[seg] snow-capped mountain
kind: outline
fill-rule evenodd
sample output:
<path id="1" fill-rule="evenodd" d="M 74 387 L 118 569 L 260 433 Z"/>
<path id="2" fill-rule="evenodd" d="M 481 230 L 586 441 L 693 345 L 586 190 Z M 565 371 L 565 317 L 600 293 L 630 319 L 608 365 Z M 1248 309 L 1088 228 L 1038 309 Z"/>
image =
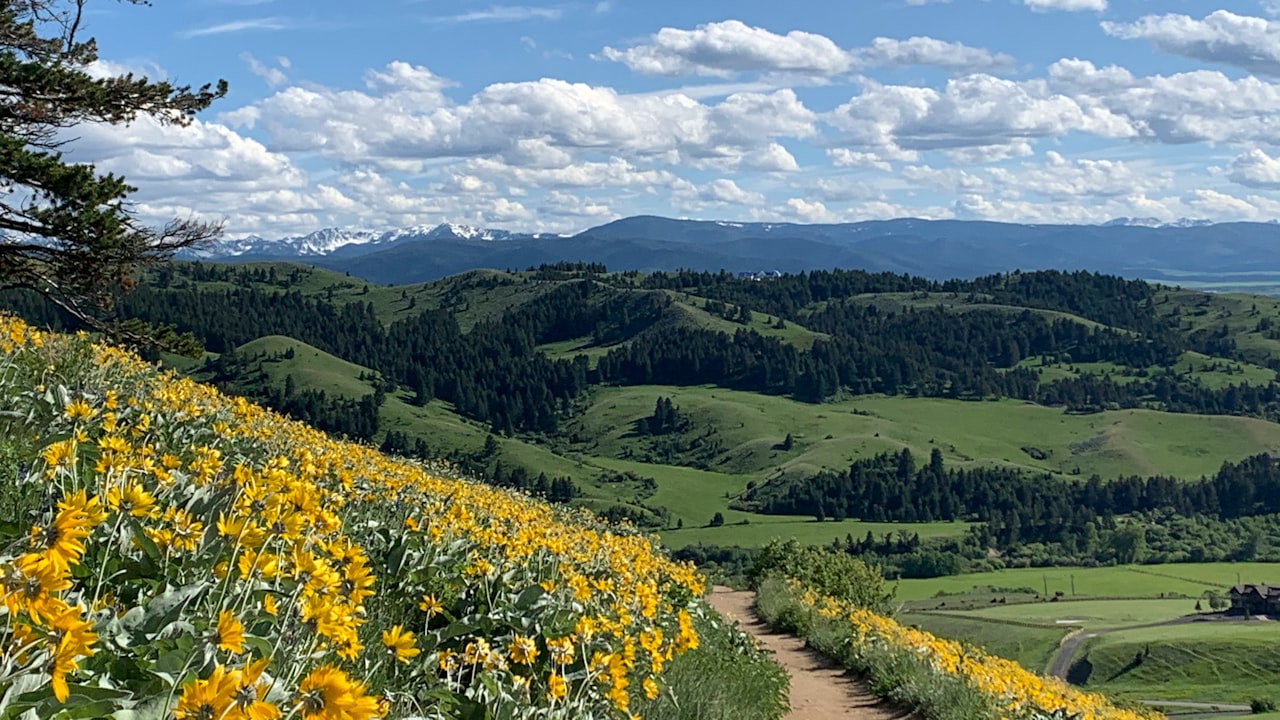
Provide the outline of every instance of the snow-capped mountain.
<path id="1" fill-rule="evenodd" d="M 1118 226 L 1158 228 L 1179 228 L 1200 227 L 1213 225 L 1214 221 L 1205 219 L 1189 218 L 1184 217 L 1170 222 L 1166 222 L 1153 217 L 1120 217 L 1100 224 L 1103 227 L 1114 227 Z"/>
<path id="2" fill-rule="evenodd" d="M 513 233 L 505 230 L 482 228 L 462 224 L 444 223 L 436 226 L 419 225 L 379 232 L 365 229 L 325 228 L 304 235 L 272 239 L 267 239 L 256 235 L 235 239 L 224 239 L 207 248 L 182 254 L 181 256 L 196 259 L 222 259 L 246 257 L 314 257 L 334 255 L 353 255 L 371 252 L 402 241 L 423 240 L 505 241 L 539 236 Z"/>

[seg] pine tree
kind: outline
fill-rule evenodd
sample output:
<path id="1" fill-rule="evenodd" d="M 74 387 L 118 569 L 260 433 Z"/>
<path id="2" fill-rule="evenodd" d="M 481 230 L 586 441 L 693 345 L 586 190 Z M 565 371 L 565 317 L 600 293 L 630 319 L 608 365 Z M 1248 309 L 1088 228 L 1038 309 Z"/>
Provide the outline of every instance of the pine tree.
<path id="1" fill-rule="evenodd" d="M 228 90 L 225 81 L 195 89 L 128 75 L 103 77 L 89 68 L 98 58 L 97 42 L 79 36 L 88 0 L 25 0 L 0 4 L 0 85 L 6 89 L 0 100 L 0 179 L 8 191 L 0 204 L 0 288 L 24 288 L 37 292 L 92 328 L 111 330 L 117 339 L 147 344 L 178 339 L 171 331 L 152 331 L 137 323 L 120 323 L 108 319 L 115 295 L 134 286 L 139 269 L 169 257 L 178 250 L 200 244 L 218 235 L 221 226 L 191 219 L 174 219 L 161 228 L 146 227 L 133 214 L 127 198 L 137 190 L 116 174 L 98 175 L 93 165 L 66 162 L 61 149 L 73 142 L 66 130 L 86 123 L 127 124 L 144 115 L 163 125 L 184 125 Z M 124 0 L 132 5 L 147 4 L 142 0 Z"/>

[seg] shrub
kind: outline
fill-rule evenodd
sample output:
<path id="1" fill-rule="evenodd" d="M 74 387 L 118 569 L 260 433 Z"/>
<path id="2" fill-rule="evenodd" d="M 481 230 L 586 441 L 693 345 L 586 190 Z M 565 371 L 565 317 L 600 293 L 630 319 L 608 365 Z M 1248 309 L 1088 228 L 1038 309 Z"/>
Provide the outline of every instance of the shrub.
<path id="1" fill-rule="evenodd" d="M 757 586 L 762 579 L 773 573 L 799 581 L 802 585 L 815 591 L 876 612 L 885 613 L 891 610 L 895 589 L 887 586 L 879 567 L 870 565 L 845 553 L 831 553 L 817 548 L 801 546 L 795 539 L 785 541 L 773 540 L 759 551 L 750 574 L 753 585 Z"/>

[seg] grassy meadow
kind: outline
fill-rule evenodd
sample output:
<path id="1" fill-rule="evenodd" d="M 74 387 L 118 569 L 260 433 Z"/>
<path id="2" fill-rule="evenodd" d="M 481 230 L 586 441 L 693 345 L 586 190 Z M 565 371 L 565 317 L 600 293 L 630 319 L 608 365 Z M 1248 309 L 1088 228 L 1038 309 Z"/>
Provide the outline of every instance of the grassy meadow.
<path id="1" fill-rule="evenodd" d="M 1038 602 L 996 606 L 967 613 L 975 617 L 995 622 L 1012 621 L 1086 629 L 1109 628 L 1162 622 L 1198 613 L 1195 609 L 1196 601 L 1187 599 L 1144 599 L 1140 600 L 1107 600 L 1064 602 Z"/>
<path id="2" fill-rule="evenodd" d="M 1280 638 L 1280 622 L 1207 622 L 1176 626 L 1139 629 L 1107 634 L 1088 640 L 1076 660 L 1072 675 L 1082 680 L 1085 687 L 1114 696 L 1140 700 L 1151 699 L 1246 703 L 1257 697 L 1275 697 L 1280 669 L 1280 656 L 1273 651 Z M 1134 661 L 1140 653 L 1144 656 L 1140 663 Z"/>
<path id="3" fill-rule="evenodd" d="M 1087 415 L 1067 415 L 1060 410 L 1014 400 L 970 402 L 931 398 L 869 396 L 815 405 L 784 398 L 708 387 L 644 386 L 600 389 L 586 412 L 573 422 L 572 432 L 588 439 L 573 450 L 596 456 L 644 457 L 643 440 L 634 436 L 634 422 L 651 414 L 657 397 L 668 397 L 691 419 L 695 428 L 713 428 L 724 449 L 711 460 L 712 470 L 761 478 L 780 472 L 811 473 L 826 468 L 842 468 L 856 458 L 907 448 L 925 458 L 937 447 L 949 462 L 964 465 L 1007 465 L 1048 472 L 1113 477 L 1124 474 L 1166 474 L 1194 478 L 1217 471 L 1224 460 L 1240 459 L 1260 451 L 1280 451 L 1280 436 L 1274 424 L 1251 418 L 1164 413 L 1150 410 L 1120 410 Z M 789 432 L 796 442 L 789 453 L 777 447 Z M 1034 458 L 1030 451 L 1037 450 L 1045 459 Z"/>
<path id="4" fill-rule="evenodd" d="M 1045 671 L 1064 636 L 1069 632 L 1069 628 L 1048 626 L 1042 627 L 1015 626 L 991 620 L 979 618 L 970 619 L 921 613 L 909 613 L 898 617 L 899 621 L 906 626 L 913 626 L 939 637 L 962 641 L 980 648 L 989 654 L 1015 661 L 1024 668 L 1033 672 L 1041 673 Z"/>
<path id="5" fill-rule="evenodd" d="M 1060 591 L 1067 597 L 1154 597 L 1175 594 L 1197 597 L 1207 590 L 1223 591 L 1237 582 L 1280 584 L 1280 563 L 1186 563 L 1173 565 L 1084 568 L 1024 568 L 921 580 L 911 579 L 899 581 L 898 598 L 905 601 L 938 598 L 945 599 L 945 595 L 963 595 L 977 588 L 998 587 L 1011 592 L 1021 587 L 1051 596 Z"/>

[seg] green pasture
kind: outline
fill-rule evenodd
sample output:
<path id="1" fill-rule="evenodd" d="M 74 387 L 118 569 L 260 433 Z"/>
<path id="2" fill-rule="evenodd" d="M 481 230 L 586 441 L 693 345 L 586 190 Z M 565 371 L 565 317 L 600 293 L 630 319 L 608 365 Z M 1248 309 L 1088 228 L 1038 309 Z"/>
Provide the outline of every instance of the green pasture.
<path id="1" fill-rule="evenodd" d="M 928 579 L 901 580 L 897 597 L 902 600 L 923 600 L 944 594 L 963 595 L 977 588 L 997 587 L 1012 590 L 1022 588 L 1050 596 L 1061 591 L 1065 597 L 1156 597 L 1173 594 L 1198 597 L 1208 590 L 1223 592 L 1236 581 L 1280 584 L 1280 563 L 1190 563 L 1150 566 L 1118 566 L 1091 568 L 1022 568 Z"/>
<path id="2" fill-rule="evenodd" d="M 1140 629 L 1107 634 L 1088 640 L 1076 657 L 1070 676 L 1087 689 L 1136 700 L 1152 699 L 1247 703 L 1254 697 L 1275 696 L 1280 676 L 1280 655 L 1273 650 L 1280 639 L 1280 622 L 1201 622 L 1192 624 Z"/>
<path id="3" fill-rule="evenodd" d="M 1161 622 L 1196 614 L 1196 601 L 1191 599 L 1146 599 L 1142 600 L 1098 600 L 1055 602 L 1044 601 L 1011 605 L 999 605 L 966 613 L 975 617 L 995 621 L 1015 621 L 1091 629 L 1119 627 Z"/>
<path id="4" fill-rule="evenodd" d="M 1111 411 L 1089 415 L 1070 415 L 1056 409 L 1013 400 L 971 402 L 931 398 L 864 396 L 844 401 L 814 405 L 783 398 L 709 387 L 644 386 L 601 389 L 584 415 L 574 421 L 574 432 L 585 440 L 577 449 L 596 456 L 643 458 L 646 439 L 635 436 L 634 422 L 651 414 L 658 396 L 668 397 L 692 420 L 695 434 L 711 426 L 722 447 L 709 468 L 720 472 L 764 478 L 778 472 L 810 474 L 825 468 L 845 468 L 853 459 L 908 447 L 924 459 L 937 447 L 949 462 L 964 465 L 1004 465 L 1063 474 L 1100 475 L 1106 478 L 1132 474 L 1165 474 L 1192 478 L 1217 471 L 1224 460 L 1237 460 L 1260 452 L 1280 450 L 1280 435 L 1275 424 L 1251 418 L 1164 413 L 1146 410 Z M 782 451 L 779 445 L 789 432 L 795 439 L 792 451 Z"/>
<path id="5" fill-rule="evenodd" d="M 966 642 L 982 649 L 989 654 L 1015 661 L 1030 671 L 1040 673 L 1047 668 L 1063 637 L 1069 632 L 1070 628 L 1015 626 L 982 619 L 967 619 L 918 613 L 910 613 L 899 616 L 898 621 L 906 626 L 913 626 L 939 637 Z"/>

